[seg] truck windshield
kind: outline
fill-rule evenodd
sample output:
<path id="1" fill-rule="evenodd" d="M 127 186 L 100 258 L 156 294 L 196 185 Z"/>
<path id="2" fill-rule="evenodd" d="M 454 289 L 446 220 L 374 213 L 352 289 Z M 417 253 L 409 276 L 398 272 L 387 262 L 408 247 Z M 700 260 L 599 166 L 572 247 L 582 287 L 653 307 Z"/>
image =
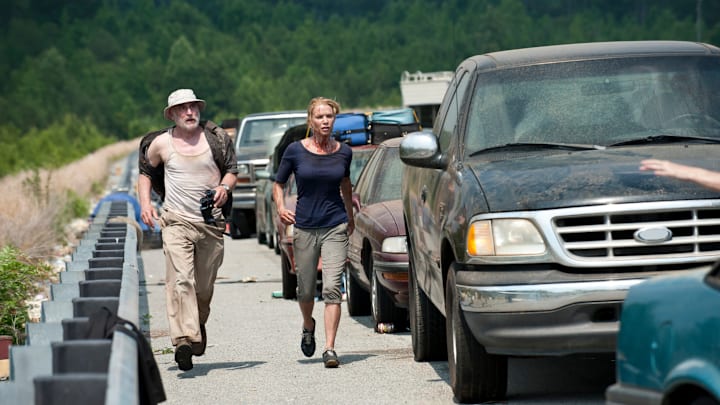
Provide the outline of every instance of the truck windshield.
<path id="1" fill-rule="evenodd" d="M 243 127 L 239 140 L 238 146 L 260 146 L 267 145 L 270 135 L 274 133 L 283 132 L 289 128 L 306 122 L 306 117 L 296 117 L 292 118 L 273 118 L 249 120 Z"/>
<path id="2" fill-rule="evenodd" d="M 658 135 L 694 136 L 720 139 L 720 57 L 664 56 L 565 62 L 529 66 L 479 73 L 467 122 L 465 145 L 468 153 L 513 143 L 567 143 L 605 146 L 631 144 L 633 140 Z"/>

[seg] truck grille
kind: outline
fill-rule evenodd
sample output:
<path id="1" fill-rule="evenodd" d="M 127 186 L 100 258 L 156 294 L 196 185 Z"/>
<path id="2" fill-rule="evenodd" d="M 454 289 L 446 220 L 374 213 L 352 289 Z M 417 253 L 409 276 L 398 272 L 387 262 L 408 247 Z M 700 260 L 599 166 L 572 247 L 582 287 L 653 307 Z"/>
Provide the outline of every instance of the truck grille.
<path id="1" fill-rule="evenodd" d="M 671 203 L 659 204 L 631 204 L 626 207 L 612 206 L 615 210 L 611 212 L 597 212 L 585 215 L 581 214 L 553 217 L 552 222 L 561 247 L 572 259 L 582 261 L 618 261 L 671 258 L 706 257 L 720 255 L 720 208 L 715 201 L 712 207 L 705 202 L 702 207 L 688 208 L 688 201 L 684 207 L 668 208 Z M 635 237 L 636 232 L 645 229 L 657 229 L 670 230 L 672 237 L 665 241 L 645 242 L 638 241 Z"/>
<path id="2" fill-rule="evenodd" d="M 257 179 L 256 172 L 260 170 L 264 170 L 267 168 L 267 164 L 261 163 L 255 163 L 255 164 L 251 166 L 251 171 L 253 175 L 252 178 L 254 183 Z"/>
<path id="3" fill-rule="evenodd" d="M 246 165 L 248 168 L 248 173 L 244 174 L 242 173 L 238 174 L 238 184 L 254 184 L 257 180 L 256 171 L 266 169 L 268 163 L 259 163 L 255 161 L 251 161 L 249 162 L 239 162 L 239 164 Z"/>

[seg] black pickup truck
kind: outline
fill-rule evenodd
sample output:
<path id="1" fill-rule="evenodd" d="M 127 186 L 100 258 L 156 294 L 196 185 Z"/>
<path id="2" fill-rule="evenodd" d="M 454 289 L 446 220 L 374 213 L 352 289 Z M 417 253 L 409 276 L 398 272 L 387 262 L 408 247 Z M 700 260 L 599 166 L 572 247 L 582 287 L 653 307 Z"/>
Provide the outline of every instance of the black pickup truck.
<path id="1" fill-rule="evenodd" d="M 614 352 L 622 303 L 629 287 L 653 276 L 708 266 L 720 257 L 720 194 L 689 183 L 638 170 L 642 159 L 655 158 L 720 170 L 720 49 L 710 45 L 675 40 L 573 44 L 503 51 L 468 58 L 459 65 L 438 112 L 432 132 L 410 133 L 400 145 L 400 156 L 406 165 L 403 175 L 403 207 L 409 247 L 410 321 L 414 355 L 417 362 L 448 357 L 451 385 L 459 402 L 474 402 L 504 398 L 507 387 L 507 361 L 509 356 L 549 356 Z"/>

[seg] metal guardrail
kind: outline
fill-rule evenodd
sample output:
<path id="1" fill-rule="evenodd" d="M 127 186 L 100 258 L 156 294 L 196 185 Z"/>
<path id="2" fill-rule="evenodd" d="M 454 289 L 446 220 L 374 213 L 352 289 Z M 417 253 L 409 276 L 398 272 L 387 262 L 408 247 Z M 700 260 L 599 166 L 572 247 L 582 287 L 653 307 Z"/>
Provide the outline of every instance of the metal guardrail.
<path id="1" fill-rule="evenodd" d="M 10 381 L 0 382 L 0 403 L 18 405 L 48 405 L 78 403 L 85 405 L 137 405 L 139 401 L 138 351 L 136 340 L 124 333 L 114 333 L 112 339 L 86 339 L 90 315 L 103 307 L 138 326 L 140 302 L 139 285 L 141 264 L 138 253 L 141 246 L 133 205 L 126 201 L 108 201 L 101 203 L 93 222 L 73 253 L 71 261 L 66 263 L 66 269 L 59 273 L 60 281 L 51 285 L 51 299 L 42 303 L 41 322 L 27 324 L 26 345 L 10 347 Z M 134 159 L 131 154 L 116 183 L 126 189 L 130 189 Z"/>
<path id="2" fill-rule="evenodd" d="M 71 262 L 66 263 L 66 270 L 60 273 L 60 282 L 51 285 L 51 300 L 43 302 L 40 323 L 28 323 L 26 345 L 10 347 L 10 380 L 0 384 L 0 402 L 19 405 L 28 404 L 45 405 L 79 403 L 85 404 L 134 405 L 139 403 L 138 358 L 137 345 L 133 338 L 123 333 L 114 333 L 112 340 L 86 339 L 90 315 L 105 306 L 114 313 L 138 325 L 139 319 L 139 285 L 138 240 L 136 228 L 132 224 L 111 221 L 115 217 L 134 217 L 132 205 L 126 202 L 105 202 L 95 220 L 75 251 Z"/>

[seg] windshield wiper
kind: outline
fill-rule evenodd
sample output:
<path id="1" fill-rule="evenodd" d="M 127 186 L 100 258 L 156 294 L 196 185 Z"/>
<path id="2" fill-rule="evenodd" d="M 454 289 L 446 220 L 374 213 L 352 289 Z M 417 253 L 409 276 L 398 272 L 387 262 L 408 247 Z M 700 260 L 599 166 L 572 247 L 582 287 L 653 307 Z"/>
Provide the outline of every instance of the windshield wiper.
<path id="1" fill-rule="evenodd" d="M 538 143 L 526 142 L 522 142 L 518 143 L 508 143 L 506 144 L 493 146 L 473 152 L 468 156 L 473 156 L 484 153 L 505 149 L 522 148 L 545 149 L 557 149 L 577 151 L 580 150 L 602 150 L 606 148 L 600 145 L 582 144 L 556 143 L 536 142 Z"/>
<path id="2" fill-rule="evenodd" d="M 662 135 L 655 135 L 639 138 L 619 142 L 608 145 L 608 147 L 645 144 L 660 143 L 677 143 L 691 141 L 705 143 L 720 143 L 720 139 L 716 138 L 693 136 L 660 134 Z"/>

